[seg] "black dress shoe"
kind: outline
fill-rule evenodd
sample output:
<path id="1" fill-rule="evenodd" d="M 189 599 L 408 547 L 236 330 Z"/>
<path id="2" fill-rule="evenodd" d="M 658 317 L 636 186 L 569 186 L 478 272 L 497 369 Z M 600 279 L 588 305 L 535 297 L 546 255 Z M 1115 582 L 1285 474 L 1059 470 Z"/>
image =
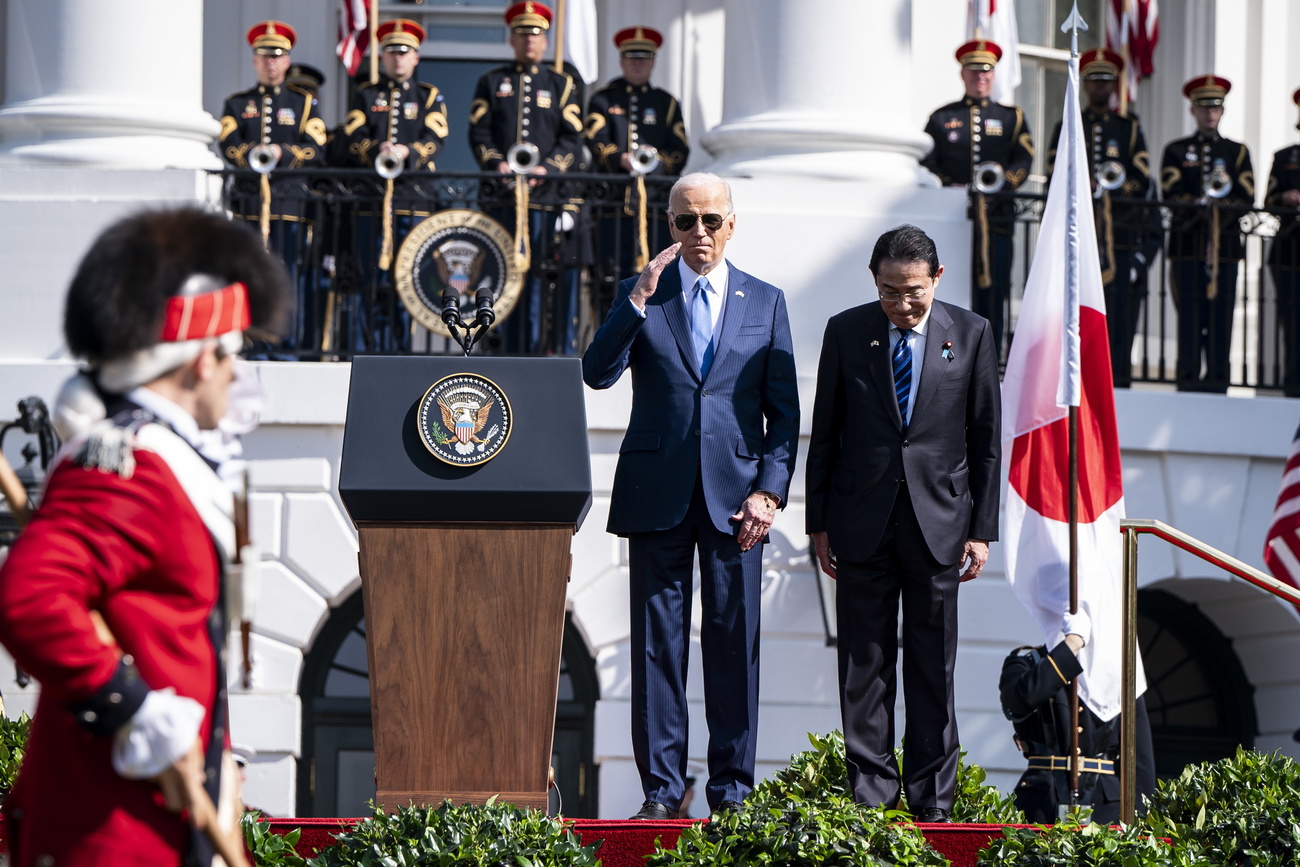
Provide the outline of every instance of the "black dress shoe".
<path id="1" fill-rule="evenodd" d="M 950 823 L 951 821 L 949 812 L 941 808 L 925 808 L 916 817 L 917 823 Z"/>
<path id="2" fill-rule="evenodd" d="M 711 811 L 711 815 L 722 815 L 740 812 L 743 808 L 743 804 L 738 801 L 728 799 L 722 801 Z"/>
<path id="3" fill-rule="evenodd" d="M 673 810 L 661 803 L 649 800 L 643 803 L 641 808 L 634 816 L 630 817 L 633 820 L 650 820 L 659 821 L 673 819 L 677 818 L 677 811 Z"/>

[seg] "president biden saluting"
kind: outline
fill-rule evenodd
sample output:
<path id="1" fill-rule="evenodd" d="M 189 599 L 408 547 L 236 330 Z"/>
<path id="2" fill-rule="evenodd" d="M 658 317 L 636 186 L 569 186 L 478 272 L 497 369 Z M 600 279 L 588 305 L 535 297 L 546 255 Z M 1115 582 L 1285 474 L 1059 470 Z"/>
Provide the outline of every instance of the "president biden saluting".
<path id="1" fill-rule="evenodd" d="M 630 367 L 634 392 L 631 416 L 616 469 L 607 530 L 629 539 L 632 660 L 632 740 L 645 800 L 635 819 L 675 819 L 685 790 L 688 715 L 686 689 L 694 554 L 700 554 L 703 615 L 701 629 L 706 717 L 709 729 L 707 800 L 712 811 L 736 810 L 754 785 L 758 703 L 758 647 L 762 545 L 777 510 L 785 504 L 795 459 L 799 421 L 794 360 L 784 295 L 779 289 L 733 267 L 722 255 L 736 223 L 730 187 L 711 173 L 680 177 L 669 194 L 672 246 L 660 253 L 640 276 L 621 283 L 613 308 L 583 358 L 584 380 L 595 389 L 609 388 Z"/>
<path id="2" fill-rule="evenodd" d="M 922 822 L 948 822 L 953 803 L 959 753 L 952 680 L 957 644 L 957 584 L 979 575 L 997 532 L 1000 454 L 1000 406 L 996 342 L 987 319 L 934 298 L 943 273 L 933 241 L 914 225 L 887 231 L 877 242 L 869 264 L 880 299 L 840 313 L 827 323 L 819 367 L 806 477 L 806 521 L 822 569 L 837 579 L 838 663 L 849 782 L 856 802 L 894 807 L 903 789 L 912 813 Z M 906 709 L 902 781 L 893 753 L 899 596 L 903 607 L 903 681 Z"/>

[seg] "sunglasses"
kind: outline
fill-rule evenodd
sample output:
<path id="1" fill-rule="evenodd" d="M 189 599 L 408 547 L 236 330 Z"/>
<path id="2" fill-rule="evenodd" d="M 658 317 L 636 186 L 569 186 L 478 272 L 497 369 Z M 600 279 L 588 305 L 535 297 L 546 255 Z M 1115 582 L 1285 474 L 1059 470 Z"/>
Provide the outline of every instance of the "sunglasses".
<path id="1" fill-rule="evenodd" d="M 687 232 L 694 228 L 698 219 L 709 232 L 718 230 L 723 224 L 728 215 L 710 214 L 699 215 L 690 213 L 675 215 L 672 219 L 674 225 L 678 231 Z"/>

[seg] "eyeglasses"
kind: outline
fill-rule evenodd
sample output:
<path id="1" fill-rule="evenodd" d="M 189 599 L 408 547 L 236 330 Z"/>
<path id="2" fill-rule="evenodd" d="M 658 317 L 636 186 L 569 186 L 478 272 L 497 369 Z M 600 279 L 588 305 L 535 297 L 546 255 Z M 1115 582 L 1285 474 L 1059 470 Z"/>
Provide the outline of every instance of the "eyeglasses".
<path id="1" fill-rule="evenodd" d="M 673 223 L 677 230 L 683 232 L 691 231 L 695 227 L 697 219 L 702 222 L 706 230 L 711 232 L 719 229 L 729 215 L 709 214 L 698 215 L 693 213 L 686 213 L 673 216 Z"/>
<path id="2" fill-rule="evenodd" d="M 912 293 L 879 292 L 879 298 L 883 301 L 887 301 L 895 303 L 904 300 L 910 303 L 917 302 L 925 298 L 929 291 L 928 289 L 920 292 Z"/>

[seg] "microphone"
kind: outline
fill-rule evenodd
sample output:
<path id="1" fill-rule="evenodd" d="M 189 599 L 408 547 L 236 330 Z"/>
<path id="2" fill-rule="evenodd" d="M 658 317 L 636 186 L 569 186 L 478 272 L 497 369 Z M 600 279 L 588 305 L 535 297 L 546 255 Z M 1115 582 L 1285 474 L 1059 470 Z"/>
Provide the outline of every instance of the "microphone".
<path id="1" fill-rule="evenodd" d="M 494 323 L 496 316 L 494 310 L 491 289 L 486 286 L 477 290 L 475 295 L 476 309 L 476 318 L 478 325 L 482 328 L 488 328 Z"/>
<path id="2" fill-rule="evenodd" d="M 441 318 L 448 327 L 454 327 L 462 324 L 460 313 L 460 294 L 454 287 L 447 287 L 442 295 L 442 307 Z"/>

